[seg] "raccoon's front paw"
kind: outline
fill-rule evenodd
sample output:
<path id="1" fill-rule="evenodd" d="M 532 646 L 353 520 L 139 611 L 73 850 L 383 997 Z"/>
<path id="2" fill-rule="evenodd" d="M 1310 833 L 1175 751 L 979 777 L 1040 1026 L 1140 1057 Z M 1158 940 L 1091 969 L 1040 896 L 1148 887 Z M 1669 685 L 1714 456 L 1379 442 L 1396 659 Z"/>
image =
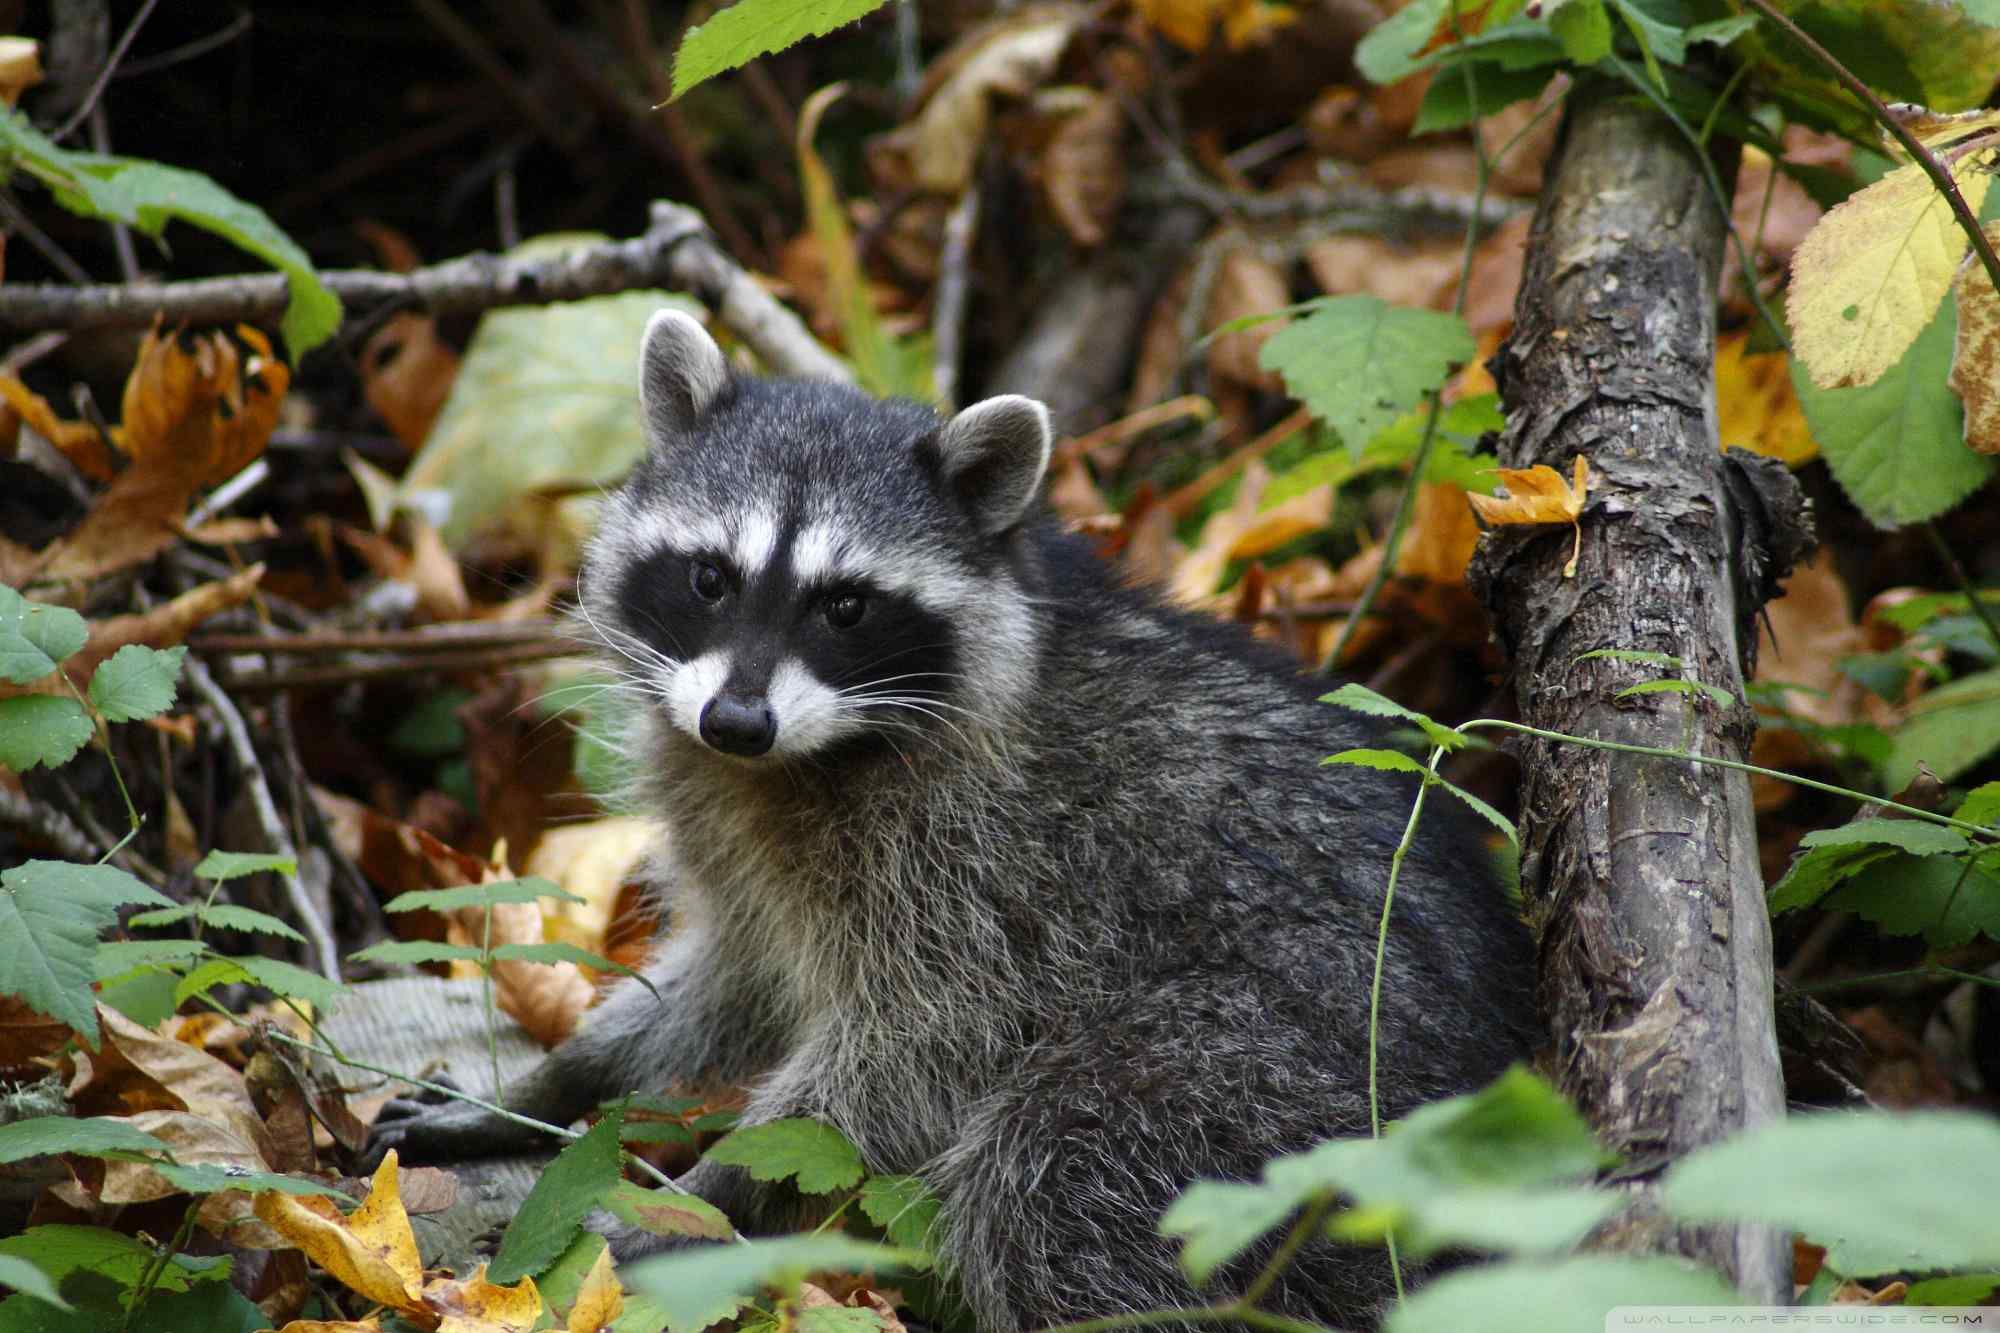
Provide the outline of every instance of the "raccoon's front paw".
<path id="1" fill-rule="evenodd" d="M 446 1162 L 529 1151 L 542 1141 L 540 1132 L 465 1101 L 440 1103 L 396 1098 L 385 1105 L 375 1122 L 360 1166 L 371 1173 L 392 1149 L 403 1163 Z"/>

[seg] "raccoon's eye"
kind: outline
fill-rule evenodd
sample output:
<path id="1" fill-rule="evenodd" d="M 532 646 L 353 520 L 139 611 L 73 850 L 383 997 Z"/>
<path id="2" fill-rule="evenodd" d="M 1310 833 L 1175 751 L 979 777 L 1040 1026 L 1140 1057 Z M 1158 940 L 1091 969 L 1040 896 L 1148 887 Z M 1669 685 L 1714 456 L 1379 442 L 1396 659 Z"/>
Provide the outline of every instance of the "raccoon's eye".
<path id="1" fill-rule="evenodd" d="M 691 585 L 696 594 L 705 601 L 714 602 L 721 600 L 727 589 L 727 581 L 721 570 L 713 564 L 705 562 L 695 562 L 690 571 Z"/>
<path id="2" fill-rule="evenodd" d="M 828 623 L 835 629 L 849 629 L 859 623 L 863 616 L 866 605 L 864 598 L 857 594 L 843 593 L 826 600 L 824 611 Z"/>

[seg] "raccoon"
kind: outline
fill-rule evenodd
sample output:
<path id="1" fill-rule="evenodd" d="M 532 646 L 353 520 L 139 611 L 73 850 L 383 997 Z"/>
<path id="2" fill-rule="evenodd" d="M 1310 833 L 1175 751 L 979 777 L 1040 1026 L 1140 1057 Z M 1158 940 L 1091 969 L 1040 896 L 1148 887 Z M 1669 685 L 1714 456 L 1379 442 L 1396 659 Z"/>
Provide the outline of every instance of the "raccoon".
<path id="1" fill-rule="evenodd" d="M 1293 663 L 1241 633 L 1122 583 L 1037 503 L 1052 444 L 1047 410 L 1026 397 L 994 397 L 951 416 L 832 385 L 737 376 L 697 321 L 666 311 L 644 336 L 640 397 L 650 453 L 606 506 L 582 576 L 582 614 L 643 706 L 641 800 L 666 826 L 657 878 L 675 924 L 645 972 L 659 994 L 628 981 L 506 1099 L 511 1109 L 565 1125 L 608 1096 L 706 1079 L 749 1087 L 744 1124 L 802 1115 L 832 1123 L 857 1144 L 871 1171 L 919 1175 L 942 1203 L 933 1245 L 986 1333 L 1214 1298 L 1248 1281 L 1257 1256 L 1193 1292 L 1157 1219 L 1197 1177 L 1251 1179 L 1272 1156 L 1367 1131 L 1367 1024 L 1378 909 L 1412 792 L 1392 776 L 1318 764 L 1329 751 L 1372 741 L 1368 726 L 1323 704 Z M 1388 1117 L 1488 1080 L 1529 1049 L 1532 959 L 1476 828 L 1434 802 L 1400 878 L 1382 992 L 1380 1084 Z M 1333 1322 L 1368 1322 L 1389 1281 L 1379 1252 L 1310 1245 L 1266 1297 L 1272 1309 Z M 375 1141 L 421 1161 L 521 1148 L 534 1136 L 464 1103 L 391 1118 Z M 752 1234 L 796 1223 L 797 1195 L 705 1161 L 681 1179 Z M 617 1235 L 621 1258 L 643 1251 L 650 1237 Z"/>

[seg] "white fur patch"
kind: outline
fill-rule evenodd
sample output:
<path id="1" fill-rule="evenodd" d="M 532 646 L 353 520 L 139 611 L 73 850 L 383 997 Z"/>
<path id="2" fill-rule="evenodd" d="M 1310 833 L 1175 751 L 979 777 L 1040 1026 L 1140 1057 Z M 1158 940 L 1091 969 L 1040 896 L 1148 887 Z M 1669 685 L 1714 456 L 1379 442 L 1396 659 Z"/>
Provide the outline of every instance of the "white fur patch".
<path id="1" fill-rule="evenodd" d="M 839 696 L 796 659 L 787 657 L 778 663 L 767 688 L 767 698 L 778 724 L 774 752 L 787 757 L 805 757 L 862 725 L 857 715 L 843 709 Z"/>
<path id="2" fill-rule="evenodd" d="M 792 545 L 792 566 L 795 579 L 802 585 L 837 582 L 844 579 L 868 582 L 884 590 L 906 595 L 934 614 L 953 617 L 970 603 L 983 599 L 982 584 L 949 561 L 918 550 L 898 551 L 893 557 L 876 551 L 829 523 L 816 523 L 804 528 Z"/>
<path id="3" fill-rule="evenodd" d="M 666 549 L 688 556 L 701 551 L 725 552 L 733 549 L 727 531 L 719 516 L 655 503 L 642 509 L 628 504 L 620 507 L 625 511 L 604 523 L 603 530 L 615 555 L 625 562 L 633 563 Z"/>
<path id="4" fill-rule="evenodd" d="M 766 510 L 751 511 L 737 525 L 733 542 L 730 549 L 740 577 L 747 581 L 758 575 L 769 565 L 777 543 L 778 528 L 776 518 Z"/>
<path id="5" fill-rule="evenodd" d="M 673 724 L 687 735 L 699 738 L 701 712 L 721 689 L 731 668 L 729 654 L 713 651 L 682 664 L 667 681 L 665 691 Z"/>

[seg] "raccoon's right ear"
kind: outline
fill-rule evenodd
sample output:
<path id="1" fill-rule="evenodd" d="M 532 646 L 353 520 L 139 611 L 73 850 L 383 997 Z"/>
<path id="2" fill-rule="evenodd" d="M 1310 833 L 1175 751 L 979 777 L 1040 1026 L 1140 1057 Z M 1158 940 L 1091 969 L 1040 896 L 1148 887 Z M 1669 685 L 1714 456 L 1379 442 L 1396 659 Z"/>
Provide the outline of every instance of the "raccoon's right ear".
<path id="1" fill-rule="evenodd" d="M 689 432 L 728 382 L 728 368 L 722 352 L 700 322 L 680 310 L 664 309 L 653 315 L 644 332 L 640 362 L 640 394 L 644 423 L 650 428 L 672 436 Z"/>
<path id="2" fill-rule="evenodd" d="M 1004 395 L 984 400 L 960 411 L 942 427 L 933 444 L 944 477 L 984 535 L 997 535 L 1021 521 L 1040 484 L 1051 453 L 1052 433 L 1049 410 L 1041 402 L 1019 395 Z"/>

